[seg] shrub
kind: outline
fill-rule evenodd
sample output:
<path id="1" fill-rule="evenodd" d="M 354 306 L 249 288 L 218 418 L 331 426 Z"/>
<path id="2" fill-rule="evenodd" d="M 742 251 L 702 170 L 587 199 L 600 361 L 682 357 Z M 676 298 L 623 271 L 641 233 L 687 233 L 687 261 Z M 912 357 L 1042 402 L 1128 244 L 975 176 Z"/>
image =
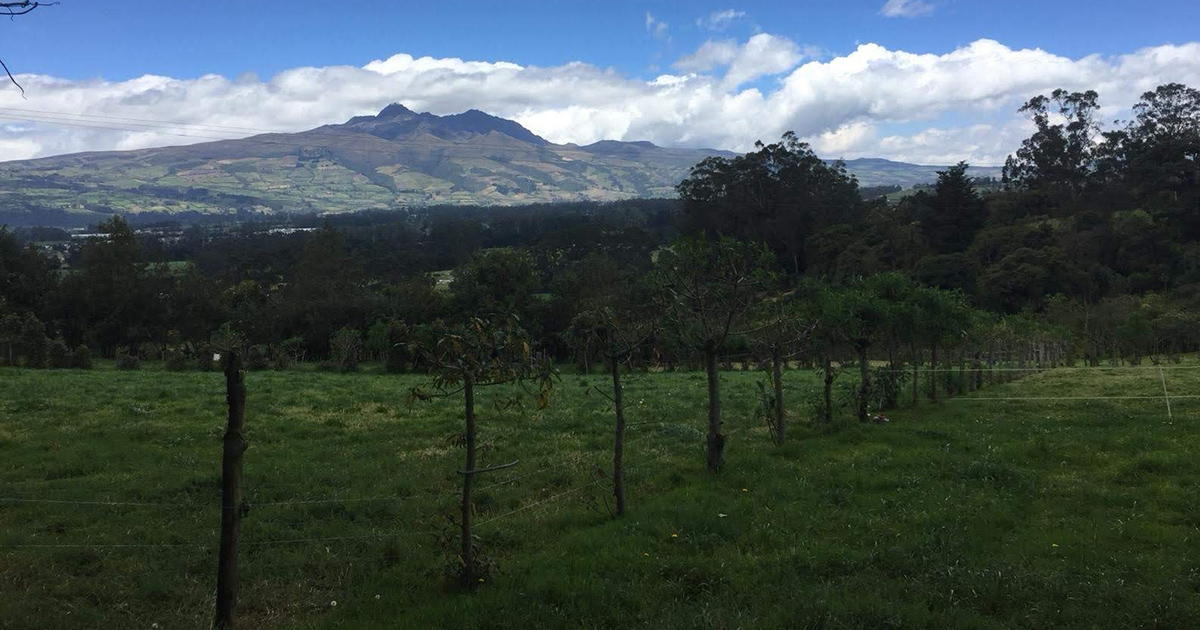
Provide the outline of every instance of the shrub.
<path id="1" fill-rule="evenodd" d="M 263 345 L 253 345 L 247 349 L 246 354 L 245 367 L 249 370 L 266 370 L 272 367 L 270 352 L 267 346 Z"/>
<path id="2" fill-rule="evenodd" d="M 85 344 L 80 344 L 74 351 L 72 355 L 72 367 L 76 369 L 93 369 L 91 349 Z"/>
<path id="3" fill-rule="evenodd" d="M 53 369 L 64 369 L 72 367 L 73 363 L 73 358 L 71 350 L 63 339 L 60 337 L 52 341 L 49 345 L 47 353 L 49 367 Z"/>
<path id="4" fill-rule="evenodd" d="M 214 358 L 216 352 L 210 348 L 202 348 L 198 353 L 195 360 L 197 368 L 202 371 L 212 371 L 216 369 L 216 361 Z"/>
<path id="5" fill-rule="evenodd" d="M 116 357 L 116 367 L 120 370 L 140 370 L 140 360 L 138 356 L 130 353 L 125 349 L 118 349 Z"/>
<path id="6" fill-rule="evenodd" d="M 292 366 L 292 356 L 281 348 L 277 348 L 271 354 L 270 360 L 272 368 L 276 370 L 286 370 Z"/>
<path id="7" fill-rule="evenodd" d="M 363 341 L 361 333 L 357 330 L 346 326 L 334 334 L 330 342 L 331 352 L 331 360 L 334 366 L 338 371 L 345 372 L 356 371 L 363 352 Z"/>
<path id="8" fill-rule="evenodd" d="M 170 371 L 185 371 L 188 367 L 188 363 L 187 358 L 183 351 L 176 349 L 170 349 L 165 354 L 165 361 L 166 369 Z"/>
<path id="9" fill-rule="evenodd" d="M 17 354 L 24 357 L 24 366 L 36 368 L 46 367 L 47 350 L 50 342 L 46 335 L 46 329 L 43 323 L 32 313 L 26 313 L 20 322 L 19 336 L 17 340 Z"/>
<path id="10" fill-rule="evenodd" d="M 386 363 L 385 368 L 388 373 L 403 373 L 409 364 L 410 352 L 406 344 L 409 338 L 409 328 L 402 321 L 393 321 L 388 324 L 387 346 L 385 350 Z"/>
<path id="11" fill-rule="evenodd" d="M 280 354 L 285 355 L 289 364 L 303 362 L 305 358 L 305 343 L 302 337 L 291 337 L 281 342 L 279 346 Z"/>

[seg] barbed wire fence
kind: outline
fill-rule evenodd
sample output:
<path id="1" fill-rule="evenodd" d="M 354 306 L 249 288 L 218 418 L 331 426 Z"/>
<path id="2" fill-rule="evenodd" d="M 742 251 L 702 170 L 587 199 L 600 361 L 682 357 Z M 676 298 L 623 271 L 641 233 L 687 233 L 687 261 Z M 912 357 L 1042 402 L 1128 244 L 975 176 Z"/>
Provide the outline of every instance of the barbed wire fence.
<path id="1" fill-rule="evenodd" d="M 477 492 L 515 488 L 542 475 L 564 471 L 576 478 L 564 485 L 544 484 L 534 487 L 539 496 L 524 496 L 515 506 L 494 514 L 486 514 L 477 524 L 485 529 L 516 516 L 540 514 L 534 522 L 541 522 L 567 501 L 610 484 L 611 480 L 595 473 L 606 469 L 612 462 L 575 456 L 548 462 L 534 469 L 511 475 L 477 488 Z M 1177 370 L 1200 370 L 1200 365 L 1129 366 L 991 367 L 991 371 L 1027 375 L 1078 372 L 1157 375 L 1162 394 L 1143 394 L 1035 396 L 989 396 L 967 395 L 945 399 L 957 403 L 980 402 L 1011 402 L 1034 403 L 1107 400 L 1116 401 L 1163 400 L 1169 418 L 1173 418 L 1172 400 L 1198 399 L 1200 395 L 1170 392 L 1165 374 Z M 246 502 L 254 524 L 289 530 L 311 524 L 311 517 L 289 520 L 262 518 L 263 509 L 305 508 L 329 505 L 355 506 L 420 504 L 414 507 L 418 523 L 447 509 L 439 503 L 460 497 L 458 489 L 384 495 L 356 496 L 340 492 L 328 496 L 297 495 L 293 498 Z M 244 570 L 259 572 L 275 568 L 293 568 L 309 562 L 311 555 L 272 560 L 259 550 L 352 542 L 367 542 L 438 535 L 444 528 L 398 527 L 368 527 L 357 532 L 334 535 L 251 537 L 238 543 L 244 551 Z M 204 532 L 205 539 L 153 541 L 139 537 L 105 541 L 0 543 L 0 551 L 11 553 L 32 553 L 43 551 L 88 550 L 128 554 L 173 553 L 176 561 L 180 552 L 188 551 L 202 554 L 190 557 L 189 569 L 199 561 L 210 562 L 218 549 L 214 528 Z M 65 509 L 159 509 L 194 518 L 209 518 L 226 510 L 214 496 L 213 502 L 122 500 L 113 493 L 90 497 L 69 497 L 13 492 L 0 497 L 0 504 L 44 506 Z M 676 440 L 655 443 L 658 454 L 635 461 L 628 474 L 634 483 L 650 478 L 639 474 L 666 457 L 682 455 L 682 449 L 696 448 L 700 445 Z M 638 434 L 628 442 L 631 449 L 665 433 L 654 428 L 689 425 L 674 420 L 633 422 L 626 427 Z M 342 563 L 378 561 L 385 552 L 378 547 L 365 554 L 335 556 Z M 963 372 L 962 368 L 925 368 L 926 372 Z M 145 573 L 181 575 L 180 567 Z M 753 429 L 749 424 L 730 429 L 729 436 Z M 360 517 L 362 512 L 348 512 Z"/>

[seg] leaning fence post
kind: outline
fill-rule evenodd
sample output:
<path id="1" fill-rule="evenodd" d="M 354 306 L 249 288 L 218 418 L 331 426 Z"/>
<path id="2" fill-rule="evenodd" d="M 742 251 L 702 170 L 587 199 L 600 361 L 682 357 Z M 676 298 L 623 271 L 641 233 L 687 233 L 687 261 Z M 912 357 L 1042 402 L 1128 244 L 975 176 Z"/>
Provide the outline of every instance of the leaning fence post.
<path id="1" fill-rule="evenodd" d="M 216 600 L 215 629 L 233 628 L 237 591 L 237 550 L 240 522 L 243 512 L 241 485 L 242 469 L 242 456 L 248 445 L 243 436 L 246 393 L 243 377 L 241 357 L 237 351 L 227 351 L 224 366 L 228 412 L 227 428 L 223 439 L 222 474 L 221 527 Z"/>

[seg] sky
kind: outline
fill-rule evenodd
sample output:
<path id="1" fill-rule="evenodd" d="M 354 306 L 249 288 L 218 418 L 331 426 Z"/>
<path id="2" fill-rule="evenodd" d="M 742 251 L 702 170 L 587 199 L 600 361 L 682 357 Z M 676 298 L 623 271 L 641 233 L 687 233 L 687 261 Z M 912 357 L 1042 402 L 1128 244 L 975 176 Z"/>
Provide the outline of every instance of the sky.
<path id="1" fill-rule="evenodd" d="M 244 136 L 263 131 L 298 131 L 374 112 L 395 101 L 415 110 L 447 115 L 474 108 L 515 120 L 551 141 L 587 143 L 602 139 L 647 140 L 666 146 L 709 147 L 743 151 L 792 129 L 826 158 L 880 157 L 929 164 L 1000 164 L 1029 133 L 1030 124 L 1016 111 L 1026 99 L 1059 88 L 1099 91 L 1104 121 L 1126 118 L 1138 95 L 1164 82 L 1200 83 L 1200 2 L 1189 0 L 1142 2 L 1094 0 L 830 0 L 675 2 L 472 1 L 331 3 L 287 0 L 185 2 L 98 0 L 64 0 L 0 23 L 0 55 L 25 89 L 24 97 L 12 84 L 0 88 L 0 161 L 91 150 L 130 149 Z"/>

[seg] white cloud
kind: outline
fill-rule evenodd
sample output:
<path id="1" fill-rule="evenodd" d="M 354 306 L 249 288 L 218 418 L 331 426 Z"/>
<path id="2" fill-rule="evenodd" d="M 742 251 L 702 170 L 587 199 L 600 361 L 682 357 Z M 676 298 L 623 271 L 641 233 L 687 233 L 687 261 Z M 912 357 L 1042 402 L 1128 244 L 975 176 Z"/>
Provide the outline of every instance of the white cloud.
<path id="1" fill-rule="evenodd" d="M 798 46 L 789 39 L 764 33 L 760 33 L 751 37 L 730 64 L 723 84 L 728 88 L 734 88 L 759 77 L 779 74 L 794 68 L 804 57 Z"/>
<path id="2" fill-rule="evenodd" d="M 551 67 L 526 66 L 507 62 L 397 55 L 361 66 L 296 67 L 264 80 L 249 76 L 232 79 L 216 75 L 187 79 L 148 75 L 124 81 L 70 80 L 31 74 L 18 75 L 29 96 L 25 101 L 13 89 L 0 89 L 0 125 L 0 148 L 0 159 L 18 159 L 89 150 L 109 150 L 198 142 L 206 138 L 154 134 L 134 119 L 204 125 L 163 129 L 192 136 L 245 136 L 253 129 L 299 131 L 377 111 L 397 100 L 415 110 L 447 115 L 474 108 L 517 120 L 550 141 L 587 143 L 602 139 L 649 140 L 664 146 L 702 146 L 746 151 L 757 139 L 772 141 L 789 129 L 810 140 L 823 154 L 838 157 L 876 156 L 930 163 L 951 163 L 963 158 L 980 164 L 998 164 L 1027 134 L 1015 109 L 1030 96 L 1057 88 L 1098 90 L 1108 119 L 1125 113 L 1141 93 L 1171 80 L 1200 87 L 1200 43 L 1158 46 L 1123 55 L 1069 58 L 1038 49 L 1013 49 L 987 39 L 941 54 L 915 54 L 866 43 L 848 54 L 805 62 L 797 44 L 779 36 L 760 34 L 745 41 L 711 41 L 677 62 L 675 72 L 644 80 L 581 62 Z M 77 118 L 72 126 L 53 125 L 48 118 L 7 108 L 52 112 L 74 112 L 110 118 Z M 777 83 L 749 83 L 762 76 L 779 76 Z"/>
<path id="3" fill-rule="evenodd" d="M 707 41 L 693 53 L 682 57 L 673 66 L 687 72 L 705 72 L 722 67 L 727 67 L 722 84 L 727 88 L 734 88 L 763 76 L 778 75 L 795 67 L 805 56 L 800 47 L 789 39 L 764 33 L 753 35 L 743 46 L 733 39 Z"/>
<path id="4" fill-rule="evenodd" d="M 725 9 L 727 10 L 715 11 L 707 16 L 696 20 L 696 25 L 711 31 L 718 31 L 723 30 L 729 26 L 734 22 L 746 16 L 746 12 L 733 9 Z"/>
<path id="5" fill-rule="evenodd" d="M 934 5 L 920 0 L 887 0 L 879 13 L 887 17 L 900 17 L 909 18 L 927 14 L 934 10 Z"/>
<path id="6" fill-rule="evenodd" d="M 674 64 L 675 68 L 689 72 L 704 72 L 728 65 L 735 59 L 741 47 L 735 39 L 726 40 L 708 40 L 694 52 L 681 58 Z"/>
<path id="7" fill-rule="evenodd" d="M 645 27 L 647 32 L 658 39 L 668 39 L 668 33 L 669 25 L 664 21 L 656 19 L 650 12 L 646 12 L 645 17 Z"/>

